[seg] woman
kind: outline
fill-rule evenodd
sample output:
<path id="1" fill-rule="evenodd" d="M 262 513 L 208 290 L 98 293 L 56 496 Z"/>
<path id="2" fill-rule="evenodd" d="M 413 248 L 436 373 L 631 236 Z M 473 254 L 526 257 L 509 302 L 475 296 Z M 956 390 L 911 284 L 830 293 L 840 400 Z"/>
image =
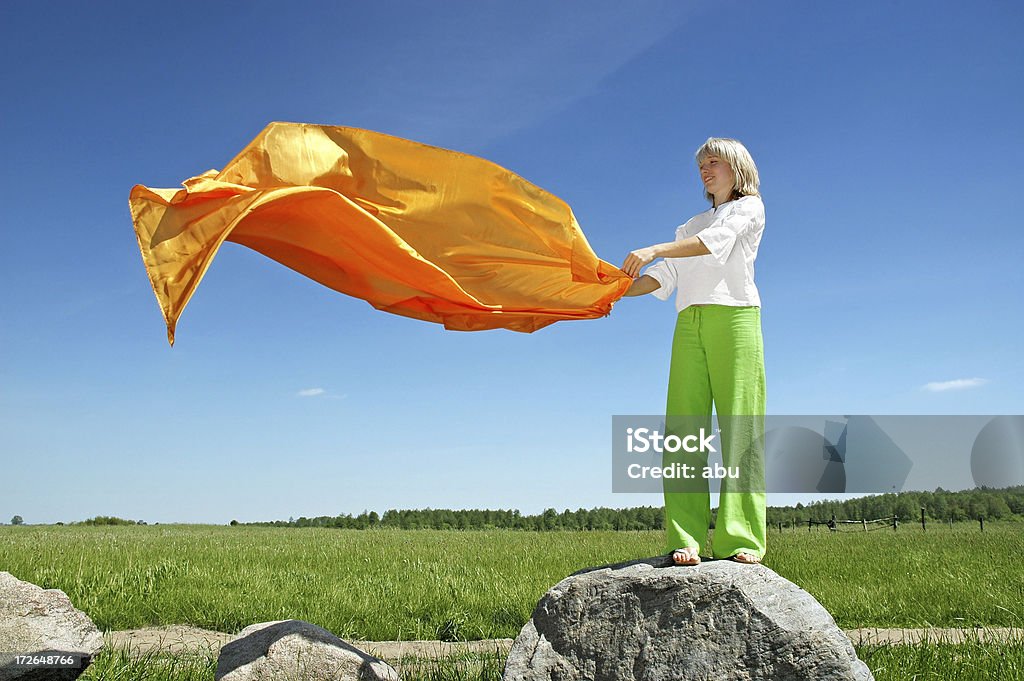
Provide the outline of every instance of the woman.
<path id="1" fill-rule="evenodd" d="M 714 557 L 746 563 L 760 563 L 766 549 L 765 495 L 763 459 L 763 420 L 766 398 L 759 295 L 754 282 L 754 263 L 765 225 L 757 168 L 745 147 L 736 139 L 710 138 L 695 152 L 700 174 L 711 209 L 695 216 L 676 230 L 676 240 L 632 251 L 621 268 L 635 280 L 625 296 L 652 294 L 665 301 L 674 291 L 678 317 L 674 336 L 667 402 L 667 431 L 704 427 L 710 432 L 712 403 L 718 415 L 724 465 L 739 468 L 742 480 L 723 479 L 712 545 Z M 709 482 L 701 475 L 691 480 L 665 482 L 666 551 L 670 551 L 675 565 L 698 565 L 711 520 Z M 706 465 L 707 455 L 665 454 L 666 459 L 698 464 L 698 472 Z M 664 258 L 639 276 L 641 268 L 659 257 Z"/>

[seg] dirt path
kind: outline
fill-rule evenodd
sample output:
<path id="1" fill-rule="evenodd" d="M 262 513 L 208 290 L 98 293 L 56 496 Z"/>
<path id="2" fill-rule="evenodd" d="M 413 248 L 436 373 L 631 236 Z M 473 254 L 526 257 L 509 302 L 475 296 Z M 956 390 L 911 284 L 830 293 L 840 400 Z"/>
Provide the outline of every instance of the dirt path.
<path id="1" fill-rule="evenodd" d="M 915 644 L 920 642 L 937 643 L 961 643 L 983 641 L 1024 643 L 1024 628 L 986 627 L 980 628 L 935 628 L 913 629 L 887 628 L 863 628 L 844 631 L 855 645 L 892 645 Z"/>
<path id="2" fill-rule="evenodd" d="M 155 651 L 177 654 L 217 654 L 221 646 L 232 640 L 236 635 L 181 625 L 164 627 L 108 632 L 104 634 L 105 644 L 113 648 L 126 648 L 139 656 Z M 381 642 L 350 640 L 346 642 L 385 661 L 397 660 L 404 657 L 431 659 L 466 653 L 507 653 L 512 644 L 512 639 L 493 639 L 455 643 L 436 641 L 387 641 Z"/>
<path id="3" fill-rule="evenodd" d="M 105 643 L 112 648 L 126 648 L 137 656 L 157 651 L 174 654 L 217 654 L 221 646 L 230 641 L 235 635 L 180 625 L 164 627 L 108 632 L 104 634 Z M 913 644 L 925 641 L 932 643 L 962 643 L 969 641 L 1024 642 L 1024 628 L 986 628 L 964 629 L 939 628 L 919 629 L 865 628 L 845 631 L 855 645 L 890 645 Z M 506 655 L 512 644 L 512 638 L 453 643 L 438 641 L 347 641 L 354 646 L 388 662 L 394 663 L 404 658 L 433 659 L 466 653 L 494 653 Z"/>

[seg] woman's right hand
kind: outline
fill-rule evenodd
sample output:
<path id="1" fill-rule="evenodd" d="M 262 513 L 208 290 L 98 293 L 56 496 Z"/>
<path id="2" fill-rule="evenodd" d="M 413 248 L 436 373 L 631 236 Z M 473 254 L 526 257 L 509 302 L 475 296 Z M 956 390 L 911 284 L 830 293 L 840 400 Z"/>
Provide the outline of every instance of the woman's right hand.
<path id="1" fill-rule="evenodd" d="M 659 256 L 655 246 L 645 247 L 630 252 L 621 268 L 629 276 L 635 278 L 639 275 L 641 269 Z"/>

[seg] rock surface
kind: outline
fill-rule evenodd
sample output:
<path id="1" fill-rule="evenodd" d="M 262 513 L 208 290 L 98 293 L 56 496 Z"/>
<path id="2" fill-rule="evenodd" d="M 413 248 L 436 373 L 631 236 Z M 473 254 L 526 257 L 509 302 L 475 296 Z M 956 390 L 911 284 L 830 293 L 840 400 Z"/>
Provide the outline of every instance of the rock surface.
<path id="1" fill-rule="evenodd" d="M 828 612 L 807 592 L 765 567 L 719 560 L 688 567 L 674 566 L 666 556 L 583 570 L 559 582 L 546 593 L 514 643 L 505 666 L 503 681 L 532 681 L 536 680 L 583 681 L 702 679 L 745 681 L 761 680 L 866 681 L 874 678 Z"/>
<path id="2" fill-rule="evenodd" d="M 398 674 L 391 666 L 343 641 L 327 630 L 307 622 L 296 620 L 285 620 L 251 625 L 238 634 L 236 638 L 221 648 L 215 677 L 217 681 L 398 681 Z"/>
<path id="3" fill-rule="evenodd" d="M 88 616 L 75 608 L 65 593 L 56 589 L 45 590 L 34 584 L 20 580 L 7 572 L 0 572 L 0 681 L 14 680 L 35 681 L 66 680 L 77 679 L 104 645 L 102 635 Z M 76 666 L 61 668 L 32 667 L 15 664 L 14 655 L 49 656 L 77 656 Z"/>

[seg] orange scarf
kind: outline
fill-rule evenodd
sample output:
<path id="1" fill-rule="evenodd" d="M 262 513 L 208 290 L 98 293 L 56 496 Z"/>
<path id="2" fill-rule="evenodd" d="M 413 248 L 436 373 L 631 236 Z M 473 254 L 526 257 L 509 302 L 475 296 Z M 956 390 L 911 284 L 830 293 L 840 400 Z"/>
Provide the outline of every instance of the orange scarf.
<path id="1" fill-rule="evenodd" d="M 632 282 L 625 273 L 594 255 L 568 204 L 509 171 L 480 158 L 361 129 L 279 122 L 271 123 L 221 171 L 212 170 L 183 182 L 184 189 L 151 189 L 141 185 L 132 187 L 129 204 L 143 260 L 166 322 L 171 345 L 177 321 L 224 240 L 245 245 L 337 291 L 367 300 L 374 308 L 466 331 L 499 328 L 531 332 L 562 319 L 587 319 L 607 315 Z"/>

